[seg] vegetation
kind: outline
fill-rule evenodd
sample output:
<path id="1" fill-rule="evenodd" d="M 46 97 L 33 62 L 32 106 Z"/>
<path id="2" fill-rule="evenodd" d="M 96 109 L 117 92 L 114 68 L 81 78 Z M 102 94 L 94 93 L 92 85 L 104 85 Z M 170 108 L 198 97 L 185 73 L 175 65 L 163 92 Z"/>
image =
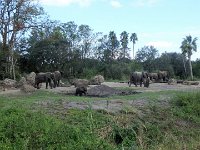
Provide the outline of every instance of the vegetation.
<path id="1" fill-rule="evenodd" d="M 96 149 L 100 150 L 125 149 L 139 149 L 143 150 L 164 149 L 200 149 L 200 92 L 180 92 L 174 91 L 154 92 L 147 92 L 136 95 L 123 96 L 115 96 L 107 98 L 100 98 L 78 97 L 53 93 L 41 90 L 31 94 L 11 95 L 0 95 L 0 149 Z M 131 72 L 143 70 L 156 73 L 159 69 L 169 71 L 171 77 L 185 79 L 190 76 L 192 80 L 196 78 L 200 78 L 200 60 L 192 61 L 191 56 L 193 51 L 197 51 L 197 38 L 192 39 L 192 36 L 186 36 L 180 46 L 182 53 L 166 53 L 159 54 L 159 50 L 152 46 L 145 46 L 139 49 L 135 55 L 134 45 L 138 39 L 136 33 L 132 33 L 129 38 L 129 32 L 123 31 L 119 36 L 113 30 L 106 34 L 99 33 L 94 33 L 90 26 L 84 24 L 78 25 L 72 21 L 62 23 L 53 20 L 49 20 L 42 8 L 35 0 L 0 0 L 0 81 L 6 78 L 19 79 L 24 73 L 37 72 L 51 72 L 57 70 L 62 71 L 65 79 L 74 78 L 90 78 L 95 75 L 99 74 L 103 75 L 106 80 L 127 80 Z M 105 110 L 93 110 L 90 105 L 91 101 L 113 100 L 114 99 L 128 101 L 145 100 L 143 107 L 136 107 L 132 109 L 125 107 L 120 111 L 116 113 L 112 113 Z M 86 109 L 65 108 L 65 104 L 71 101 L 87 102 L 89 107 Z M 129 56 L 130 48 L 128 47 L 130 41 L 133 45 L 133 59 Z M 159 100 L 160 97 L 164 98 L 164 105 Z M 148 101 L 148 105 L 144 105 Z"/>
<path id="2" fill-rule="evenodd" d="M 123 108 L 125 109 L 117 114 L 104 111 L 96 111 L 89 108 L 84 110 L 74 109 L 64 109 L 63 104 L 64 102 L 75 101 L 88 101 L 95 100 L 100 101 L 106 98 L 96 98 L 92 99 L 86 97 L 78 98 L 74 96 L 69 96 L 43 91 L 38 91 L 35 93 L 30 95 L 0 96 L 1 103 L 0 108 L 0 149 L 78 149 L 161 149 L 197 149 L 200 147 L 199 143 L 200 137 L 200 117 L 199 113 L 200 107 L 200 92 L 191 92 L 187 93 L 171 91 L 170 92 L 144 93 L 136 95 L 111 97 L 107 99 L 121 99 L 126 100 L 130 99 L 135 100 L 143 98 L 147 99 L 151 104 L 140 108 L 130 109 Z M 168 105 L 159 104 L 159 97 L 170 97 Z"/>
<path id="3" fill-rule="evenodd" d="M 108 80 L 123 80 L 128 78 L 131 72 L 144 70 L 147 71 L 157 72 L 159 70 L 165 70 L 169 71 L 171 75 L 180 78 L 188 78 L 189 75 L 193 80 L 193 72 L 196 79 L 200 76 L 198 67 L 199 61 L 191 61 L 192 51 L 197 51 L 197 38 L 192 39 L 192 36 L 187 36 L 182 43 L 181 47 L 183 55 L 180 53 L 167 53 L 159 54 L 159 50 L 158 50 L 152 46 L 144 46 L 137 51 L 136 56 L 134 54 L 134 46 L 138 38 L 136 33 L 131 33 L 129 38 L 129 32 L 124 31 L 119 35 L 112 31 L 105 35 L 100 32 L 95 33 L 89 25 L 77 25 L 75 22 L 71 21 L 64 23 L 48 19 L 40 5 L 34 1 L 30 0 L 22 1 L 10 1 L 0 0 L 0 22 L 1 26 L 0 31 L 0 80 L 7 78 L 18 79 L 23 73 L 38 72 L 43 72 L 59 70 L 63 72 L 64 77 L 70 78 L 72 76 L 78 78 L 89 78 L 97 74 L 101 74 Z M 133 46 L 133 60 L 131 59 L 130 54 L 129 42 L 132 42 Z M 189 59 L 187 61 L 185 56 Z"/>

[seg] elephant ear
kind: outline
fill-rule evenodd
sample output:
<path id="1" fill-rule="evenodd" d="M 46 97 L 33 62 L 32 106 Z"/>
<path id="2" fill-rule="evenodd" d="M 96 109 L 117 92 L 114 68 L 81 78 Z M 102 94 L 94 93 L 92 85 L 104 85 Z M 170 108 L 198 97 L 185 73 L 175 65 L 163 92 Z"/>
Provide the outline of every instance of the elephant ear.
<path id="1" fill-rule="evenodd" d="M 63 76 L 63 71 L 60 71 L 61 76 Z"/>
<path id="2" fill-rule="evenodd" d="M 143 78 L 147 78 L 148 77 L 148 73 L 146 72 L 142 72 L 142 74 Z"/>
<path id="3" fill-rule="evenodd" d="M 55 74 L 53 73 L 50 74 L 51 78 L 51 79 L 55 80 Z"/>

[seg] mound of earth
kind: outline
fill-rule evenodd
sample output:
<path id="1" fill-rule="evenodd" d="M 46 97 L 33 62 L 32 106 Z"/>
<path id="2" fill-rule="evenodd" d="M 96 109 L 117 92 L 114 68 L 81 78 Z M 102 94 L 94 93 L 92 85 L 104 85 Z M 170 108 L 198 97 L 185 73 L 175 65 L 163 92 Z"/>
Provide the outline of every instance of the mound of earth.
<path id="1" fill-rule="evenodd" d="M 126 91 L 128 90 L 120 90 L 110 87 L 106 85 L 100 85 L 93 87 L 89 89 L 88 88 L 87 96 L 102 97 L 104 97 L 116 95 L 127 95 L 139 93 L 137 92 L 132 90 Z"/>

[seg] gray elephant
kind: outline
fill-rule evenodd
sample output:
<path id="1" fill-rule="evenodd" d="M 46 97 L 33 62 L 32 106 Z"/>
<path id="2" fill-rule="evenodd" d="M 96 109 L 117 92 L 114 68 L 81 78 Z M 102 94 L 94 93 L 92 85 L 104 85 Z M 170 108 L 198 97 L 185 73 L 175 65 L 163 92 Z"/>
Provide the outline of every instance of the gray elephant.
<path id="1" fill-rule="evenodd" d="M 162 81 L 165 82 L 169 80 L 169 75 L 168 71 L 159 71 L 158 74 L 158 78 L 161 83 Z"/>
<path id="2" fill-rule="evenodd" d="M 148 75 L 151 81 L 158 81 L 158 73 L 149 73 Z"/>
<path id="3" fill-rule="evenodd" d="M 132 83 L 137 87 L 138 83 L 139 84 L 141 88 L 142 86 L 142 82 L 144 85 L 144 87 L 149 87 L 149 84 L 148 73 L 144 72 L 133 72 L 130 76 L 130 81 L 128 82 L 129 86 L 130 87 Z"/>
<path id="4" fill-rule="evenodd" d="M 56 71 L 52 74 L 54 75 L 54 80 L 53 78 L 54 84 L 54 88 L 57 87 L 61 86 L 60 85 L 60 81 L 62 76 L 62 73 L 60 71 Z"/>
<path id="5" fill-rule="evenodd" d="M 46 89 L 48 89 L 48 83 L 50 87 L 52 90 L 53 85 L 52 87 L 52 82 L 54 79 L 54 74 L 50 72 L 45 72 L 47 73 L 40 73 L 36 74 L 35 79 L 35 88 L 39 89 L 39 87 L 40 89 L 39 84 L 45 82 L 46 84 Z"/>
<path id="6" fill-rule="evenodd" d="M 86 95 L 87 91 L 87 87 L 83 87 L 85 86 L 81 87 L 78 87 L 77 86 L 75 95 L 77 96 L 79 96 L 77 95 L 82 96 L 82 94 Z"/>

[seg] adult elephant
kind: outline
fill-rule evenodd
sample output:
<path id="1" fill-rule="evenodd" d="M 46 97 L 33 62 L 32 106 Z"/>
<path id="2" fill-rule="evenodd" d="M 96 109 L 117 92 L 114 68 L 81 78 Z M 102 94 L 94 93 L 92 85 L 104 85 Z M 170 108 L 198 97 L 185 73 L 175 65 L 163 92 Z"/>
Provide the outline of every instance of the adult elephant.
<path id="1" fill-rule="evenodd" d="M 46 84 L 46 89 L 48 89 L 48 84 L 52 90 L 53 85 L 52 87 L 52 82 L 54 79 L 54 74 L 50 72 L 45 72 L 47 73 L 40 73 L 36 74 L 35 79 L 35 88 L 40 89 L 39 84 L 45 82 Z"/>
<path id="2" fill-rule="evenodd" d="M 149 73 L 148 75 L 150 80 L 153 81 L 158 81 L 158 73 Z"/>
<path id="3" fill-rule="evenodd" d="M 57 87 L 61 86 L 60 85 L 60 81 L 62 76 L 62 73 L 60 71 L 56 71 L 53 73 L 54 77 L 54 81 L 53 79 L 54 83 L 54 88 Z"/>
<path id="4" fill-rule="evenodd" d="M 169 75 L 168 71 L 159 71 L 158 74 L 158 78 L 160 81 L 161 83 L 162 81 L 165 82 L 169 80 Z"/>
<path id="5" fill-rule="evenodd" d="M 138 83 L 140 86 L 141 88 L 142 86 L 142 82 L 144 85 L 144 87 L 149 87 L 149 82 L 148 73 L 144 72 L 133 72 L 130 76 L 129 87 L 130 87 L 132 83 L 137 87 Z"/>

